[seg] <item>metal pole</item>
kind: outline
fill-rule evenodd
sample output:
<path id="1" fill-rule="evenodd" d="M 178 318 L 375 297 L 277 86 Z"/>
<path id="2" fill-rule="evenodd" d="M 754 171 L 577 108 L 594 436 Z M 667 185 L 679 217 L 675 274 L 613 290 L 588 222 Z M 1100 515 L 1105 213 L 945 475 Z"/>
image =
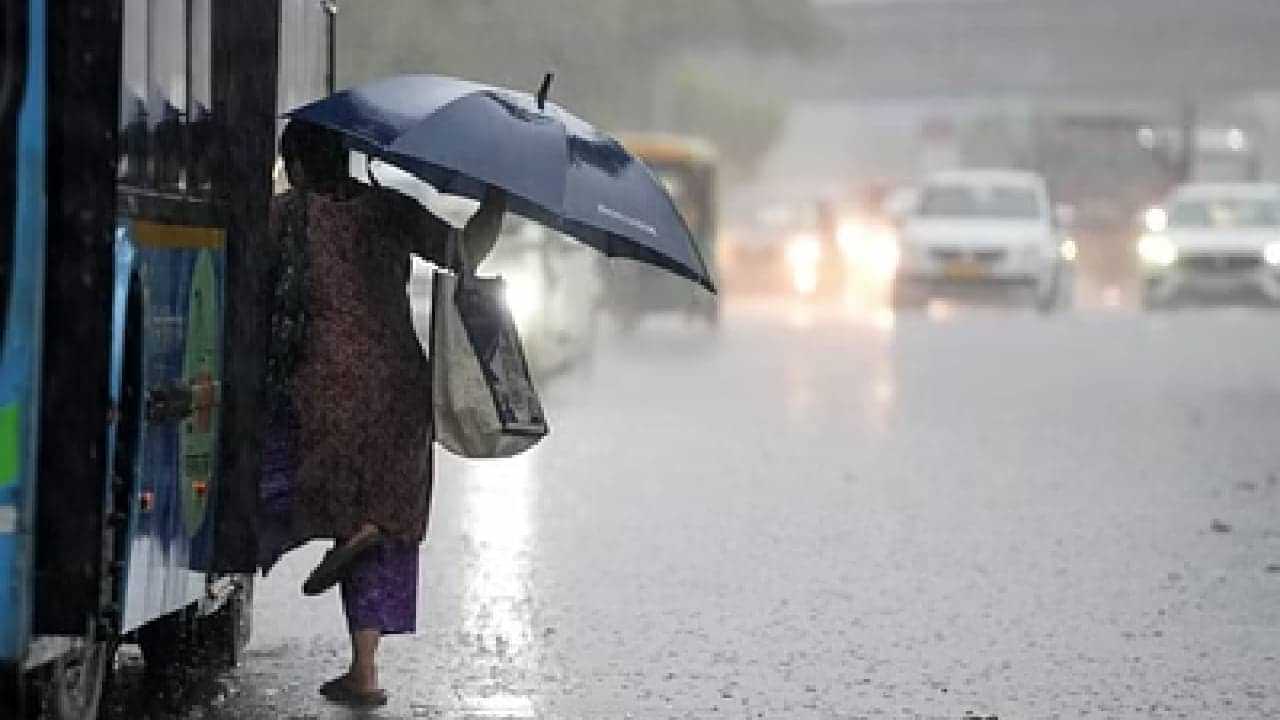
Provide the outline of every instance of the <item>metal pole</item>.
<path id="1" fill-rule="evenodd" d="M 1190 100 L 1184 100 L 1181 107 L 1180 130 L 1182 137 L 1182 154 L 1178 169 L 1178 183 L 1190 182 L 1196 170 L 1198 116 L 1196 104 Z"/>
<path id="2" fill-rule="evenodd" d="M 327 94 L 333 94 L 336 90 L 336 20 L 339 9 L 336 0 L 323 0 L 323 7 L 327 14 L 327 73 L 326 78 Z"/>

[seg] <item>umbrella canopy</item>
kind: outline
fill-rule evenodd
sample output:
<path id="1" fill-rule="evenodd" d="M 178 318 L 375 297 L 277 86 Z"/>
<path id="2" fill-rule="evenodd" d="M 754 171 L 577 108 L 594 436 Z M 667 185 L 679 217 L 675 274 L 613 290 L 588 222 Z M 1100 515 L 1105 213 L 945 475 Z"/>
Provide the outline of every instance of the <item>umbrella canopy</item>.
<path id="1" fill-rule="evenodd" d="M 630 155 L 619 142 L 554 104 L 544 102 L 546 83 L 538 96 L 443 76 L 407 74 L 351 88 L 286 113 L 288 117 L 330 128 L 345 135 L 353 148 L 400 167 L 446 193 L 481 199 L 488 184 L 508 192 L 508 209 L 563 232 L 611 256 L 632 258 L 670 271 L 715 292 L 708 268 L 691 234 L 668 194 L 644 164 Z"/>

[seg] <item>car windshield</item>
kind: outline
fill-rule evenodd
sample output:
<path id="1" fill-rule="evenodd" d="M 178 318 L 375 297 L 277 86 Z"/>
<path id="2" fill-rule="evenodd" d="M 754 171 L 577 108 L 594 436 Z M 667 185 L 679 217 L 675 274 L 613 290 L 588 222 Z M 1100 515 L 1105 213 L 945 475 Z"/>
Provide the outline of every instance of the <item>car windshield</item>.
<path id="1" fill-rule="evenodd" d="M 691 228 L 698 228 L 703 219 L 701 210 L 697 175 L 690 167 L 678 164 L 655 163 L 651 162 L 649 166 L 654 174 L 673 201 L 687 224 Z"/>
<path id="2" fill-rule="evenodd" d="M 1169 223 L 1171 227 L 1192 228 L 1263 228 L 1280 226 L 1280 203 L 1273 200 L 1253 198 L 1215 198 L 1211 199 L 1182 200 L 1175 203 L 1170 214 Z"/>
<path id="3" fill-rule="evenodd" d="M 952 184 L 928 186 L 923 192 L 920 204 L 920 216 L 936 217 L 1038 218 L 1041 214 L 1040 204 L 1035 192 L 1029 188 L 1002 186 L 982 186 Z"/>

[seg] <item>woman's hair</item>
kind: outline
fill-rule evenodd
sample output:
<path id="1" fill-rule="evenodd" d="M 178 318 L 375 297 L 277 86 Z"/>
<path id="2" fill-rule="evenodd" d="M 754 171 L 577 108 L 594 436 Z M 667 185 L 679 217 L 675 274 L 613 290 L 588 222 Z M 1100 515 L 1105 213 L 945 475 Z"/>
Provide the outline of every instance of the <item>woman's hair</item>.
<path id="1" fill-rule="evenodd" d="M 348 175 L 348 154 L 340 134 L 318 125 L 294 120 L 287 124 L 281 136 L 280 148 L 286 169 L 295 161 L 301 164 L 309 182 L 316 184 L 326 184 L 340 180 Z"/>

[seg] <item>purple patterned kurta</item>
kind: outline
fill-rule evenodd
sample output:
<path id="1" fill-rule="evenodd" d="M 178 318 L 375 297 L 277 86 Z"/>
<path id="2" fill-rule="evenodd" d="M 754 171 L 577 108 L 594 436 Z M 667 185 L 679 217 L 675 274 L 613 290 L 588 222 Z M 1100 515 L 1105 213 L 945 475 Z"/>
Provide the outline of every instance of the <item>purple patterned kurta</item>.
<path id="1" fill-rule="evenodd" d="M 350 537 L 366 522 L 372 522 L 393 539 L 409 543 L 421 542 L 426 530 L 431 490 L 431 412 L 429 368 L 411 321 L 406 290 L 411 250 L 439 263 L 450 228 L 409 198 L 390 190 L 370 188 L 345 201 L 314 193 L 290 193 L 277 199 L 274 217 L 305 209 L 308 259 L 307 293 L 308 327 L 290 390 L 298 418 L 297 447 L 298 466 L 293 502 L 293 533 L 296 540 Z"/>
<path id="2" fill-rule="evenodd" d="M 389 190 L 369 188 L 346 200 L 293 191 L 274 199 L 271 238 L 276 242 L 274 272 L 305 267 L 305 328 L 300 355 L 275 366 L 290 368 L 284 377 L 273 378 L 262 482 L 264 567 L 268 569 L 282 551 L 313 538 L 348 538 L 366 522 L 373 522 L 389 537 L 386 543 L 360 559 L 342 583 L 342 598 L 350 629 L 400 633 L 415 631 L 419 544 L 426 531 L 432 485 L 430 371 L 412 325 L 406 291 L 411 251 L 441 265 L 449 227 L 409 198 Z M 305 263 L 285 245 L 290 224 L 305 228 Z M 279 327 L 290 328 L 294 319 L 288 311 Z"/>

